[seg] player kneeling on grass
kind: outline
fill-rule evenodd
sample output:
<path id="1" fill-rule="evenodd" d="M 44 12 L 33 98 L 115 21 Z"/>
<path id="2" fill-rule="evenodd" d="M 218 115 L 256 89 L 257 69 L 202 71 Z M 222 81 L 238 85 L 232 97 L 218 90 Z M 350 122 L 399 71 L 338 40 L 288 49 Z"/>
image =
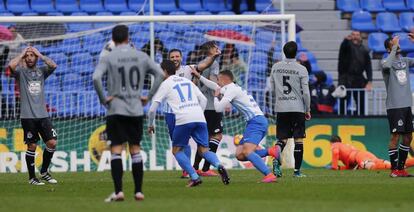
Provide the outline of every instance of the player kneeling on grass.
<path id="1" fill-rule="evenodd" d="M 35 153 L 37 146 L 37 142 L 40 140 L 39 133 L 46 145 L 43 154 L 43 163 L 40 171 L 41 179 L 52 184 L 56 184 L 57 182 L 47 171 L 56 148 L 57 140 L 57 135 L 46 110 L 44 90 L 45 79 L 52 74 L 57 67 L 56 63 L 49 58 L 43 55 L 34 47 L 27 47 L 20 55 L 10 61 L 9 66 L 10 69 L 15 78 L 19 81 L 21 104 L 21 115 L 20 113 L 21 122 L 24 132 L 24 139 L 27 149 L 25 159 L 29 174 L 29 183 L 35 185 L 45 185 L 37 179 L 35 175 Z M 36 65 L 39 58 L 45 62 L 46 66 L 38 67 Z"/>
<path id="2" fill-rule="evenodd" d="M 263 113 L 252 96 L 247 94 L 247 92 L 242 90 L 241 87 L 235 84 L 233 75 L 231 71 L 223 71 L 218 74 L 218 84 L 215 83 L 202 76 L 194 70 L 193 73 L 196 77 L 200 78 L 200 82 L 211 89 L 216 90 L 215 94 L 214 103 L 215 110 L 218 112 L 223 112 L 228 105 L 231 104 L 238 109 L 239 112 L 242 113 L 247 123 L 243 137 L 236 149 L 236 158 L 241 161 L 250 161 L 264 176 L 261 182 L 268 183 L 276 181 L 276 177 L 268 168 L 261 157 L 265 157 L 269 155 L 279 159 L 279 147 L 275 146 L 269 149 L 255 150 L 260 142 L 266 135 L 268 127 L 268 122 Z M 221 101 L 218 97 L 222 95 Z"/>
<path id="3" fill-rule="evenodd" d="M 165 59 L 160 65 L 164 71 L 166 78 L 160 87 L 154 98 L 148 114 L 149 122 L 148 133 L 154 133 L 154 125 L 157 108 L 165 100 L 171 108 L 173 113 L 175 114 L 176 122 L 172 137 L 173 147 L 173 153 L 180 166 L 189 174 L 191 179 L 186 187 L 193 187 L 202 183 L 201 179 L 192 166 L 190 159 L 183 150 L 188 144 L 190 137 L 192 137 L 198 145 L 198 152 L 204 159 L 217 168 L 224 184 L 229 184 L 229 177 L 227 172 L 214 153 L 209 151 L 208 132 L 205 118 L 203 114 L 207 101 L 205 96 L 201 92 L 196 85 L 187 79 L 176 75 L 176 68 L 173 62 Z"/>

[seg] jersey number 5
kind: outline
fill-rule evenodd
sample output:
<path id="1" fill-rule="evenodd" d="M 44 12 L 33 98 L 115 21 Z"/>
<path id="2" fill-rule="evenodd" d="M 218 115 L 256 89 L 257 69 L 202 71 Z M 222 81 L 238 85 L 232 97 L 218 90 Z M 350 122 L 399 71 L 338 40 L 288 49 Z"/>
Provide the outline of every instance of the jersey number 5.
<path id="1" fill-rule="evenodd" d="M 180 95 L 181 102 L 190 101 L 192 100 L 192 96 L 191 85 L 190 83 L 180 83 L 182 84 L 178 84 L 173 87 L 178 93 L 179 97 Z M 187 89 L 187 99 L 185 98 L 183 93 L 183 89 L 181 88 L 186 87 Z"/>
<path id="2" fill-rule="evenodd" d="M 139 86 L 140 77 L 139 72 L 139 70 L 137 66 L 133 66 L 129 69 L 129 73 L 125 73 L 125 67 L 122 67 L 118 68 L 118 72 L 121 74 L 122 80 L 121 82 L 122 90 L 126 90 L 126 79 L 130 79 L 129 80 L 130 85 L 133 90 L 138 90 Z M 125 75 L 128 74 L 128 76 Z M 134 76 L 135 74 L 136 76 L 136 77 Z M 136 81 L 134 80 L 135 78 L 136 80 Z"/>
<path id="3" fill-rule="evenodd" d="M 290 94 L 292 90 L 292 86 L 290 85 L 288 81 L 290 78 L 290 76 L 283 76 L 283 87 L 285 87 L 287 88 L 283 90 L 283 93 L 286 95 Z"/>

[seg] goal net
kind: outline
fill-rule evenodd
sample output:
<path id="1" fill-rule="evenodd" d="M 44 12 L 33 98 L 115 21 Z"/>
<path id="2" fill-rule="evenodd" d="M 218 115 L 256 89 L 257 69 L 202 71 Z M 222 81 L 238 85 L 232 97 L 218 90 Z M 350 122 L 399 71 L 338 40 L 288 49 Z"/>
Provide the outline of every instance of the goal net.
<path id="1" fill-rule="evenodd" d="M 129 26 L 131 44 L 150 55 L 151 49 L 151 29 L 154 33 L 154 60 L 158 63 L 167 58 L 167 51 L 173 49 L 180 49 L 183 54 L 182 64 L 195 64 L 204 58 L 200 48 L 201 44 L 209 40 L 215 40 L 222 50 L 222 55 L 218 60 L 221 70 L 228 69 L 234 73 L 238 84 L 247 90 L 256 100 L 262 109 L 269 117 L 270 125 L 268 134 L 261 144 L 261 148 L 267 147 L 275 142 L 275 125 L 270 102 L 266 90 L 267 78 L 272 62 L 281 59 L 281 48 L 284 36 L 289 40 L 295 40 L 295 24 L 294 15 L 283 15 L 207 16 L 127 16 L 53 17 L 0 17 L 0 49 L 2 56 L 1 92 L 0 145 L 0 172 L 9 172 L 26 171 L 24 156 L 26 149 L 23 140 L 23 131 L 19 121 L 20 105 L 18 83 L 7 68 L 8 61 L 19 54 L 28 45 L 36 47 L 41 53 L 52 59 L 58 64 L 58 68 L 45 81 L 44 90 L 46 98 L 46 107 L 58 134 L 58 146 L 51 165 L 51 172 L 81 171 L 102 171 L 110 168 L 110 155 L 105 132 L 105 110 L 99 103 L 98 98 L 93 88 L 92 75 L 99 60 L 99 55 L 111 39 L 111 30 L 115 24 L 122 23 Z M 149 136 L 145 130 L 148 122 L 144 122 L 144 135 L 142 144 L 146 170 L 167 170 L 178 169 L 178 165 L 173 158 L 171 151 L 171 145 L 161 106 L 156 119 L 157 132 L 155 136 Z M 233 141 L 239 139 L 243 133 L 245 122 L 237 110 L 229 107 L 223 115 L 224 136 L 217 153 L 227 168 L 250 168 L 251 164 L 238 162 L 235 157 L 235 146 Z M 44 144 L 40 141 L 35 165 L 40 166 Z M 124 153 L 124 168 L 130 170 L 129 155 Z M 151 77 L 145 81 L 143 96 L 151 86 Z M 286 29 L 282 30 L 280 21 L 286 21 Z M 196 149 L 194 142 L 190 142 L 193 148 L 192 159 Z M 44 65 L 42 61 L 38 61 L 38 66 Z M 145 112 L 150 107 L 146 105 Z"/>

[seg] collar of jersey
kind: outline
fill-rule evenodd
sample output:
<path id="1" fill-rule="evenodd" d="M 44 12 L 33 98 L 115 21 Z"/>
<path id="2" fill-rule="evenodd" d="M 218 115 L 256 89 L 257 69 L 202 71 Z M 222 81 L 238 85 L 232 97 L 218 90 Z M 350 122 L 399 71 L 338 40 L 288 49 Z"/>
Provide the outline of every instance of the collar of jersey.
<path id="1" fill-rule="evenodd" d="M 294 58 L 286 58 L 285 61 L 288 62 L 294 62 L 297 60 Z"/>

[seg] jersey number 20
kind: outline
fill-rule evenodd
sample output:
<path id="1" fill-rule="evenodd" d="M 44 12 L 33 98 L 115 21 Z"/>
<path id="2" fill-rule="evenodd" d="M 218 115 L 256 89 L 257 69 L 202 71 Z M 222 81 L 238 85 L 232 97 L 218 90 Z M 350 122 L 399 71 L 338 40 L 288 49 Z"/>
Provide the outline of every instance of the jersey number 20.
<path id="1" fill-rule="evenodd" d="M 182 84 L 178 84 L 173 87 L 178 93 L 179 96 L 181 100 L 181 102 L 190 101 L 192 100 L 192 96 L 191 85 L 190 83 L 180 83 Z M 187 90 L 187 100 L 184 96 L 183 89 L 181 88 L 186 88 Z"/>

